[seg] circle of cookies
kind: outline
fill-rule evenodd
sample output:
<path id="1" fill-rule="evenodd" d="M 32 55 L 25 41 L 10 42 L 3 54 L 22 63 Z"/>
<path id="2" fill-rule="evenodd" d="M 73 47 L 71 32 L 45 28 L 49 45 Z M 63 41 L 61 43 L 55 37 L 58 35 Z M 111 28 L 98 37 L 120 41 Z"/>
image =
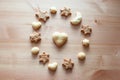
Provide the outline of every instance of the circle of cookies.
<path id="1" fill-rule="evenodd" d="M 67 41 L 68 37 L 66 33 L 55 32 L 52 37 L 53 41 L 56 45 L 56 46 L 60 47 L 64 45 Z M 49 16 L 47 12 L 48 11 L 42 11 L 38 9 L 37 9 L 35 14 L 36 18 L 40 21 L 46 22 L 49 18 Z M 80 12 L 76 12 L 76 17 L 71 20 L 70 22 L 72 25 L 76 25 L 80 24 L 82 20 L 82 16 Z M 40 41 L 41 40 L 41 36 L 40 38 L 41 34 L 38 32 L 32 32 L 34 33 L 30 34 L 30 38 L 31 42 L 35 42 L 36 43 Z M 62 65 L 66 70 L 71 69 L 74 67 L 74 64 L 71 59 L 64 59 L 64 61 Z M 46 64 L 49 60 L 49 54 L 48 54 L 45 52 L 43 52 L 43 53 L 39 55 L 39 61 L 43 63 L 44 64 Z M 82 25 L 81 30 L 81 31 L 84 35 L 91 34 L 92 30 L 92 28 L 87 25 Z M 64 8 L 60 10 L 61 17 L 62 16 L 63 16 L 67 17 L 71 15 L 72 13 L 71 14 L 71 9 L 69 8 L 64 7 Z M 52 71 L 55 71 L 57 69 L 58 63 L 56 62 L 52 62 L 54 63 L 49 63 L 48 65 L 48 69 Z M 39 30 L 41 26 L 41 22 L 34 22 L 33 21 L 32 26 L 34 30 Z M 83 52 L 79 52 L 78 55 L 78 59 L 80 60 L 84 60 L 86 58 L 86 54 Z M 39 48 L 37 47 L 33 47 L 31 50 L 32 54 L 38 54 L 39 52 Z M 88 39 L 84 39 L 82 42 L 82 45 L 86 47 L 90 46 L 89 45 L 89 41 Z M 57 12 L 57 11 L 56 7 L 51 7 L 50 9 L 50 13 L 52 14 L 56 14 Z"/>

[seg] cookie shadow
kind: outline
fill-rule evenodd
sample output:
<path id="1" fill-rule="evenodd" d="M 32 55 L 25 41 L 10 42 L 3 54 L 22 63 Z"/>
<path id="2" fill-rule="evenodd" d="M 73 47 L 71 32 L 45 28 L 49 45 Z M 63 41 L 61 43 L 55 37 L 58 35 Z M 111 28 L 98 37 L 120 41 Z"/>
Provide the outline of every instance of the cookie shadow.
<path id="1" fill-rule="evenodd" d="M 83 66 L 85 64 L 86 58 L 83 60 L 79 60 L 78 58 L 78 64 L 79 62 L 80 66 L 82 65 Z"/>
<path id="2" fill-rule="evenodd" d="M 52 71 L 48 69 L 49 74 L 51 75 L 55 75 L 55 74 L 57 71 L 58 70 Z"/>
<path id="3" fill-rule="evenodd" d="M 73 71 L 73 69 L 67 69 L 67 71 L 64 67 L 63 69 L 66 74 L 72 73 Z"/>
<path id="4" fill-rule="evenodd" d="M 38 56 L 38 55 L 39 54 L 35 55 L 31 53 L 32 59 L 36 59 Z"/>

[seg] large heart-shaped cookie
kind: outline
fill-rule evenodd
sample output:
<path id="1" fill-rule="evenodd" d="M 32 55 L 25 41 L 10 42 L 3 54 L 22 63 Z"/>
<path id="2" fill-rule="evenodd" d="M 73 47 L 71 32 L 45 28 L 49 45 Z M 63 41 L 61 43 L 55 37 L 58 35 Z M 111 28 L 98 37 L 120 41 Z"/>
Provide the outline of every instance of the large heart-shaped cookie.
<path id="1" fill-rule="evenodd" d="M 57 45 L 55 46 L 61 47 L 67 42 L 68 36 L 66 33 L 54 32 L 52 38 L 53 38 L 53 42 Z"/>

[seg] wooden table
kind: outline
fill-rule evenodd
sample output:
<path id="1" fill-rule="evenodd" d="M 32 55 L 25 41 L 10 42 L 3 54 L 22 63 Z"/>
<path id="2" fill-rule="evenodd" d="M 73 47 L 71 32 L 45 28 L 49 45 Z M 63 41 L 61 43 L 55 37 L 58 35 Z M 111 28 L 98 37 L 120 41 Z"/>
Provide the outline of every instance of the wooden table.
<path id="1" fill-rule="evenodd" d="M 120 80 L 120 8 L 120 0 L 38 0 L 4 0 L 0 0 L 0 80 Z M 50 6 L 56 6 L 58 10 L 57 14 L 55 16 L 51 15 L 50 14 L 50 19 L 44 24 L 43 24 L 41 29 L 40 30 L 42 39 L 41 43 L 37 44 L 31 44 L 29 38 L 30 33 L 34 32 L 33 31 L 31 24 L 33 21 L 37 21 L 34 15 L 34 11 L 33 8 L 35 8 L 39 5 L 40 9 L 45 11 L 49 11 Z M 50 54 L 50 62 L 54 62 L 54 61 L 58 62 L 58 68 L 56 72 L 54 73 L 49 71 L 47 67 L 47 63 L 46 65 L 42 65 L 39 61 L 38 56 L 34 57 L 31 53 L 31 48 L 34 46 L 38 46 L 40 49 L 40 54 L 44 51 Z M 68 34 L 69 38 L 67 44 L 66 44 L 61 48 L 57 48 L 54 43 L 53 45 L 52 37 L 51 37 L 53 32 L 56 32 L 54 31 L 65 32 Z M 76 11 L 80 11 L 82 13 L 83 17 L 82 23 L 80 26 L 73 26 L 70 23 L 70 19 L 74 17 Z M 65 71 L 61 65 L 63 62 L 64 57 L 65 58 L 70 58 L 74 61 L 75 65 L 72 71 Z M 93 31 L 90 37 L 86 37 L 80 33 L 80 27 L 83 24 L 86 24 L 92 27 Z M 60 16 L 60 9 L 66 6 L 71 8 L 72 12 L 72 16 L 68 18 L 65 19 Z M 81 51 L 82 51 L 86 53 L 86 60 L 82 62 L 77 59 L 77 54 Z M 86 38 L 90 40 L 90 46 L 87 50 L 83 46 L 82 47 L 81 40 L 85 38 Z M 97 23 L 94 21 L 97 20 Z"/>

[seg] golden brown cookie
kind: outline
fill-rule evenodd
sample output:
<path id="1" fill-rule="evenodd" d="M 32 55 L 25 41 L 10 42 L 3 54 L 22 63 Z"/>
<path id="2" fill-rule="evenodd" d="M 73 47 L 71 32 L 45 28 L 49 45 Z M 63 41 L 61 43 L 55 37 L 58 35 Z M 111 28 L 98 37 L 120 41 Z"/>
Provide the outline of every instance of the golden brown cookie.
<path id="1" fill-rule="evenodd" d="M 78 59 L 81 60 L 85 60 L 86 56 L 87 55 L 83 52 L 79 52 L 78 55 Z"/>
<path id="2" fill-rule="evenodd" d="M 41 34 L 38 32 L 32 32 L 34 33 L 30 34 L 30 41 L 36 43 L 40 41 L 41 39 Z"/>
<path id="3" fill-rule="evenodd" d="M 43 63 L 44 64 L 48 62 L 49 60 L 49 54 L 48 54 L 45 52 L 43 52 L 43 53 L 39 55 L 39 61 Z"/>
<path id="4" fill-rule="evenodd" d="M 67 17 L 71 15 L 72 13 L 71 14 L 71 9 L 69 8 L 64 7 L 64 8 L 60 10 L 61 12 L 61 16 L 63 16 Z"/>
<path id="5" fill-rule="evenodd" d="M 56 71 L 58 64 L 57 62 L 52 62 L 54 63 L 49 63 L 48 65 L 48 69 L 52 71 Z"/>
<path id="6" fill-rule="evenodd" d="M 41 28 L 42 24 L 41 22 L 32 22 L 32 28 L 35 30 L 39 30 Z"/>
<path id="7" fill-rule="evenodd" d="M 50 8 L 50 13 L 52 14 L 56 14 L 57 12 L 57 8 L 53 6 L 53 7 Z"/>
<path id="8" fill-rule="evenodd" d="M 73 25 L 79 25 L 81 23 L 82 19 L 82 14 L 80 12 L 76 12 L 76 17 L 75 17 L 69 22 Z"/>
<path id="9" fill-rule="evenodd" d="M 38 20 L 46 22 L 49 18 L 48 12 L 46 11 L 42 11 L 38 9 L 37 8 L 35 15 Z"/>
<path id="10" fill-rule="evenodd" d="M 67 41 L 68 37 L 66 33 L 54 32 L 52 38 L 53 38 L 53 42 L 57 45 L 55 46 L 62 47 Z"/>
<path id="11" fill-rule="evenodd" d="M 90 35 L 92 32 L 92 28 L 87 25 L 82 25 L 81 30 L 81 32 L 85 35 Z"/>
<path id="12" fill-rule="evenodd" d="M 87 39 L 83 39 L 82 41 L 82 45 L 85 47 L 89 47 L 90 41 Z"/>
<path id="13" fill-rule="evenodd" d="M 74 67 L 74 64 L 71 59 L 64 59 L 64 61 L 62 65 L 66 70 L 71 69 Z"/>
<path id="14" fill-rule="evenodd" d="M 40 49 L 38 47 L 34 47 L 31 49 L 31 53 L 34 55 L 37 55 L 38 54 Z"/>

